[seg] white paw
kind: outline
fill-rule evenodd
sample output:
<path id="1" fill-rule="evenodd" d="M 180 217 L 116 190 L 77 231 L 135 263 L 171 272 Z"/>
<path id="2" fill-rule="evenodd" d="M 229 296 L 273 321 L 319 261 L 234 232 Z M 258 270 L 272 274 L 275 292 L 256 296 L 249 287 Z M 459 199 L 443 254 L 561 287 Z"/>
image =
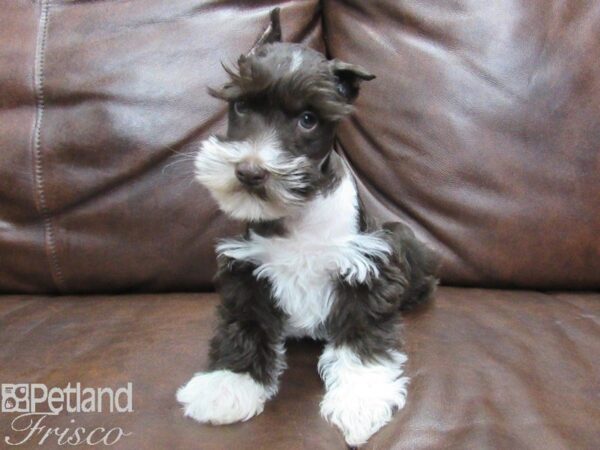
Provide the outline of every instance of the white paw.
<path id="1" fill-rule="evenodd" d="M 365 443 L 373 434 L 390 421 L 395 411 L 404 407 L 407 390 L 408 378 L 402 376 L 402 365 L 407 358 L 402 353 L 394 352 L 392 361 L 383 361 L 379 363 L 362 364 L 358 356 L 346 347 L 327 347 L 319 362 L 319 370 L 325 382 L 327 391 L 321 403 L 321 414 L 341 430 L 348 445 L 359 446 Z"/>
<path id="2" fill-rule="evenodd" d="M 218 370 L 216 371 L 196 374 L 188 383 L 177 391 L 177 400 L 184 405 L 185 415 L 203 423 L 210 423 L 214 425 L 228 424 L 247 420 L 263 411 L 265 403 L 274 393 L 257 382 L 247 373 L 236 373 L 226 370 Z"/>

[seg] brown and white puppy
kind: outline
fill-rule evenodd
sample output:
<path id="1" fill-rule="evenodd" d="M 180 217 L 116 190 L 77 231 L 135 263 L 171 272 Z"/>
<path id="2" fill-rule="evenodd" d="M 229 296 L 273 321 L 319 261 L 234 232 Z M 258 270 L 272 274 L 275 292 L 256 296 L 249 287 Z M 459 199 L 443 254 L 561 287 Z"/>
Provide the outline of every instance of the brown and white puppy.
<path id="1" fill-rule="evenodd" d="M 352 103 L 358 94 L 359 82 L 375 78 L 361 67 L 336 60 L 327 60 L 322 54 L 298 44 L 281 43 L 278 8 L 271 13 L 271 23 L 247 55 L 240 57 L 236 70 L 226 69 L 231 80 L 211 94 L 230 103 L 227 135 L 204 140 L 195 160 L 196 178 L 209 189 L 222 211 L 248 224 L 246 235 L 222 241 L 217 247 L 219 270 L 216 278 L 222 301 L 219 310 L 220 322 L 210 347 L 209 371 L 197 373 L 176 395 L 185 408 L 185 414 L 203 423 L 225 424 L 246 420 L 262 412 L 266 401 L 276 395 L 280 373 L 285 369 L 285 339 L 292 337 L 310 337 L 327 342 L 317 367 L 327 389 L 320 408 L 323 416 L 341 429 L 349 445 L 360 445 L 391 419 L 394 411 L 404 406 L 408 379 L 402 375 L 406 356 L 400 351 L 399 328 L 401 311 L 428 300 L 436 285 L 434 258 L 406 226 L 396 223 L 377 228 L 362 210 L 353 178 L 343 160 L 332 151 L 337 123 L 352 111 Z"/>

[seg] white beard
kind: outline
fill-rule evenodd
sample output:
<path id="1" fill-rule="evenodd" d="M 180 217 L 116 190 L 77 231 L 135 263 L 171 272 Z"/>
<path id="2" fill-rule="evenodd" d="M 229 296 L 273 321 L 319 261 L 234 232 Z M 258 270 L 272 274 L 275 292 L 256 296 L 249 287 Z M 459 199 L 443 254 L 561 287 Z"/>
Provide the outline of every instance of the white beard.
<path id="1" fill-rule="evenodd" d="M 256 221 L 275 220 L 288 215 L 300 206 L 304 199 L 290 190 L 307 188 L 307 182 L 302 174 L 310 165 L 310 161 L 304 156 L 293 157 L 283 151 L 274 134 L 267 134 L 252 141 L 221 142 L 214 135 L 202 142 L 200 150 L 195 159 L 195 178 L 209 189 L 222 211 L 235 219 L 247 221 Z M 235 165 L 246 159 L 254 159 L 269 172 L 269 178 L 265 186 L 267 201 L 245 190 L 236 177 Z"/>

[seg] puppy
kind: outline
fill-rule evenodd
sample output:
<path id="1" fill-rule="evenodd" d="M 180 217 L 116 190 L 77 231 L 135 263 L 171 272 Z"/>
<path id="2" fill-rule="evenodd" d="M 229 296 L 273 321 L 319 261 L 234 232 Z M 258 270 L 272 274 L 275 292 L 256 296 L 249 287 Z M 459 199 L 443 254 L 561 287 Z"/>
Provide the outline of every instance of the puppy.
<path id="1" fill-rule="evenodd" d="M 224 424 L 247 420 L 263 411 L 265 403 L 277 393 L 279 377 L 285 368 L 285 339 L 292 337 L 309 337 L 326 341 L 317 367 L 327 389 L 320 406 L 322 415 L 341 430 L 348 445 L 359 446 L 391 419 L 395 410 L 404 407 L 408 380 L 401 369 L 407 357 L 400 351 L 399 335 L 400 312 L 427 301 L 436 286 L 435 261 L 429 250 L 417 241 L 409 228 L 396 222 L 377 228 L 362 210 L 353 178 L 343 160 L 332 151 L 337 123 L 350 113 L 361 82 L 375 77 L 359 66 L 325 58 L 321 53 L 297 44 L 282 43 L 277 8 L 271 14 L 271 23 L 247 55 L 240 56 L 237 69 L 227 69 L 231 81 L 210 93 L 230 104 L 226 137 L 213 136 L 204 141 L 195 159 L 196 178 L 209 189 L 221 209 L 230 216 L 248 223 L 245 235 L 223 241 L 217 246 L 218 262 L 217 285 L 222 299 L 216 336 L 211 340 L 208 371 L 197 374 L 177 392 L 177 399 L 185 406 L 185 414 L 203 423 Z"/>

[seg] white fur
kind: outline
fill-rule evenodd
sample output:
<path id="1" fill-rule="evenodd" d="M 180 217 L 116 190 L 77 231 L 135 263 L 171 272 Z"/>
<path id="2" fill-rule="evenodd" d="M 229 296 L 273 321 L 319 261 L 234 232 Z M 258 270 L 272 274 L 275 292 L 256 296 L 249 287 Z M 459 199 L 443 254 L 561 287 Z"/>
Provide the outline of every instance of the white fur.
<path id="1" fill-rule="evenodd" d="M 293 51 L 290 66 L 290 72 L 293 72 L 300 68 L 303 59 L 302 57 L 302 53 L 299 51 Z"/>
<path id="2" fill-rule="evenodd" d="M 352 446 L 362 445 L 378 430 L 390 421 L 395 410 L 404 407 L 407 390 L 408 378 L 402 376 L 402 366 L 406 360 L 406 356 L 398 351 L 391 352 L 391 360 L 383 360 L 372 363 L 363 364 L 358 355 L 346 346 L 335 347 L 329 344 L 319 359 L 318 369 L 326 387 L 326 393 L 321 403 L 321 415 L 342 430 L 347 443 Z"/>
<path id="3" fill-rule="evenodd" d="M 227 370 L 218 370 L 210 372 L 196 374 L 188 383 L 177 391 L 177 400 L 184 405 L 185 415 L 203 423 L 210 423 L 214 425 L 228 424 L 247 420 L 263 411 L 265 402 L 276 393 L 276 387 L 270 389 L 258 383 L 248 374 L 235 373 Z"/>
<path id="4" fill-rule="evenodd" d="M 279 378 L 284 371 L 287 367 L 285 356 L 286 349 L 285 348 L 285 340 L 283 339 L 275 345 L 274 349 L 276 353 L 276 360 L 273 378 L 276 380 L 274 384 L 267 389 L 272 397 L 278 392 L 279 382 Z"/>
<path id="5" fill-rule="evenodd" d="M 195 177 L 208 188 L 222 210 L 234 218 L 241 220 L 271 220 L 280 218 L 288 214 L 290 210 L 298 206 L 302 199 L 289 191 L 290 187 L 303 188 L 305 183 L 300 174 L 300 169 L 310 164 L 305 156 L 292 157 L 281 150 L 280 144 L 274 134 L 265 134 L 252 141 L 223 142 L 213 136 L 202 142 L 200 150 L 195 159 Z M 271 201 L 266 201 L 247 192 L 240 184 L 235 175 L 236 164 L 249 159 L 254 159 L 271 174 L 266 186 Z"/>
<path id="6" fill-rule="evenodd" d="M 217 248 L 218 253 L 236 259 L 250 261 L 258 265 L 254 272 L 257 277 L 270 279 L 273 287 L 273 294 L 278 306 L 289 315 L 287 335 L 321 337 L 318 330 L 327 317 L 334 299 L 334 277 L 341 276 L 349 282 L 363 282 L 370 277 L 378 277 L 378 267 L 369 256 L 385 259 L 391 250 L 388 244 L 376 234 L 360 234 L 358 228 L 358 203 L 355 184 L 347 173 L 337 188 L 326 196 L 319 195 L 304 206 L 301 213 L 285 220 L 287 234 L 282 237 L 267 237 L 251 234 L 249 239 L 230 239 L 222 241 Z"/>

